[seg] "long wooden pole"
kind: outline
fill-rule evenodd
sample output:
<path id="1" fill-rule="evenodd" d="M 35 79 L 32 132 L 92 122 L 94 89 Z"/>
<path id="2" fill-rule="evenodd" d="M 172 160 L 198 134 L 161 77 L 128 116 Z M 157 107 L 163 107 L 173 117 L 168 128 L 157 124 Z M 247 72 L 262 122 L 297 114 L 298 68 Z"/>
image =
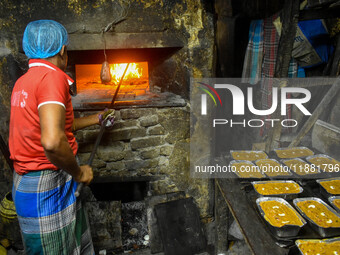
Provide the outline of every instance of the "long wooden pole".
<path id="1" fill-rule="evenodd" d="M 338 78 L 337 78 L 335 82 L 326 94 L 313 113 L 305 123 L 294 140 L 290 143 L 289 147 L 293 147 L 298 145 L 301 141 L 302 139 L 309 131 L 315 123 L 321 114 L 327 107 L 332 100 L 338 93 L 340 89 L 340 77 Z"/>
<path id="2" fill-rule="evenodd" d="M 100 132 L 99 132 L 97 137 L 95 143 L 94 147 L 90 155 L 90 157 L 88 161 L 88 165 L 91 166 L 96 152 L 101 140 L 104 133 L 107 120 L 104 120 L 104 123 L 101 124 Z M 114 95 L 110 104 L 108 108 L 112 108 L 116 99 L 117 96 L 124 77 L 126 73 L 130 63 L 128 63 L 121 78 Z M 79 196 L 84 184 L 83 183 L 79 183 L 75 192 L 75 196 L 77 197 Z"/>

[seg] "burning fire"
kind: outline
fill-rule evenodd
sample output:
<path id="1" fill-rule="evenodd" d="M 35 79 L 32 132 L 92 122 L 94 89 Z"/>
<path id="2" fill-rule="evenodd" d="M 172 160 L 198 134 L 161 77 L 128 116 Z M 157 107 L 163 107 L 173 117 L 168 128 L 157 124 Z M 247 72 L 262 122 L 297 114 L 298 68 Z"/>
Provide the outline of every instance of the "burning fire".
<path id="1" fill-rule="evenodd" d="M 119 82 L 124 72 L 127 65 L 128 64 L 111 64 L 110 67 L 110 71 L 112 79 L 112 81 L 116 82 L 117 83 Z M 130 64 L 126 73 L 123 80 L 125 81 L 126 80 L 136 78 L 140 78 L 142 75 L 142 68 L 139 68 L 137 64 L 135 63 L 130 63 Z"/>

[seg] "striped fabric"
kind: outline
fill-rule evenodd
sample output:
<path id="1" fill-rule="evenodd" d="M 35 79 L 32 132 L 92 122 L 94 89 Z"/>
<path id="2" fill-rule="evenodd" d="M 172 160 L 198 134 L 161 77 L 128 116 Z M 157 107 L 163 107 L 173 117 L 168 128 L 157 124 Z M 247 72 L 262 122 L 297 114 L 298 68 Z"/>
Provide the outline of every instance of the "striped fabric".
<path id="1" fill-rule="evenodd" d="M 263 55 L 263 20 L 253 20 L 250 25 L 249 32 L 249 38 L 246 52 L 244 62 L 242 76 L 242 82 L 245 83 L 255 84 L 261 80 L 261 74 Z"/>
<path id="2" fill-rule="evenodd" d="M 74 194 L 77 184 L 67 172 L 60 170 L 45 170 L 43 171 L 33 171 L 24 175 L 19 175 L 14 171 L 13 197 L 17 212 L 26 253 L 30 255 L 46 254 L 51 255 L 79 255 L 77 254 L 92 255 L 94 253 L 86 211 L 82 208 L 80 200 L 75 198 Z"/>
<path id="3" fill-rule="evenodd" d="M 277 52 L 279 41 L 279 36 L 276 30 L 273 21 L 279 16 L 276 14 L 264 20 L 264 55 L 262 67 L 262 77 L 264 78 L 261 83 L 262 101 L 261 99 L 262 109 L 269 109 L 272 104 L 272 93 L 273 79 L 274 75 Z M 261 136 L 265 135 L 271 127 L 271 123 L 266 122 L 266 124 L 261 128 L 260 133 Z M 263 119 L 270 119 L 272 116 L 264 116 Z"/>
<path id="4" fill-rule="evenodd" d="M 264 78 L 261 83 L 262 101 L 262 109 L 269 109 L 272 104 L 272 92 L 273 80 L 274 76 L 277 53 L 280 37 L 275 27 L 273 21 L 279 16 L 276 14 L 264 20 L 264 53 L 262 69 L 262 77 Z M 288 78 L 305 77 L 303 68 L 299 68 L 297 62 L 292 58 L 289 65 Z M 261 128 L 260 133 L 261 136 L 265 135 L 271 127 L 271 123 L 266 121 L 266 125 Z M 287 114 L 286 118 L 291 120 L 292 116 L 292 112 L 291 105 L 287 105 Z M 292 132 L 291 128 L 283 128 L 283 132 Z M 262 119 L 270 119 L 272 116 L 266 116 Z M 287 95 L 288 97 L 291 95 Z"/>

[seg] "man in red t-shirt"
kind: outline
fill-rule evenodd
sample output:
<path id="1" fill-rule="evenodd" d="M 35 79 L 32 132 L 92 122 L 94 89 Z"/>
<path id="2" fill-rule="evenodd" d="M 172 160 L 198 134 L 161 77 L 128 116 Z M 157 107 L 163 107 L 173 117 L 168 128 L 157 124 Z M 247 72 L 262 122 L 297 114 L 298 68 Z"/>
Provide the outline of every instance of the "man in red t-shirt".
<path id="1" fill-rule="evenodd" d="M 51 20 L 40 20 L 29 23 L 25 30 L 23 40 L 23 48 L 26 54 L 30 59 L 28 72 L 17 81 L 12 92 L 9 144 L 10 151 L 15 171 L 14 175 L 13 196 L 22 233 L 26 254 L 94 254 L 91 238 L 86 217 L 79 200 L 73 195 L 78 183 L 89 184 L 93 178 L 92 168 L 88 165 L 79 166 L 75 157 L 78 147 L 72 132 L 85 127 L 99 123 L 98 114 L 78 119 L 74 118 L 69 87 L 74 81 L 64 73 L 68 60 L 66 47 L 68 40 L 66 29 L 60 24 Z"/>

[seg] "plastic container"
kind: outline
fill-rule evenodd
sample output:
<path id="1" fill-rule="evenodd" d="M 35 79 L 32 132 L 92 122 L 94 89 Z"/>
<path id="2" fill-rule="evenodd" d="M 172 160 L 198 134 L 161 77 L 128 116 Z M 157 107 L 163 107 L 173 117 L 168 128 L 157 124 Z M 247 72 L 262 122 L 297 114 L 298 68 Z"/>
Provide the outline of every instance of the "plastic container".
<path id="1" fill-rule="evenodd" d="M 12 193 L 10 192 L 8 192 L 0 203 L 0 215 L 4 224 L 9 224 L 15 220 L 16 218 L 17 220 L 17 215 L 16 211 L 12 197 Z"/>

